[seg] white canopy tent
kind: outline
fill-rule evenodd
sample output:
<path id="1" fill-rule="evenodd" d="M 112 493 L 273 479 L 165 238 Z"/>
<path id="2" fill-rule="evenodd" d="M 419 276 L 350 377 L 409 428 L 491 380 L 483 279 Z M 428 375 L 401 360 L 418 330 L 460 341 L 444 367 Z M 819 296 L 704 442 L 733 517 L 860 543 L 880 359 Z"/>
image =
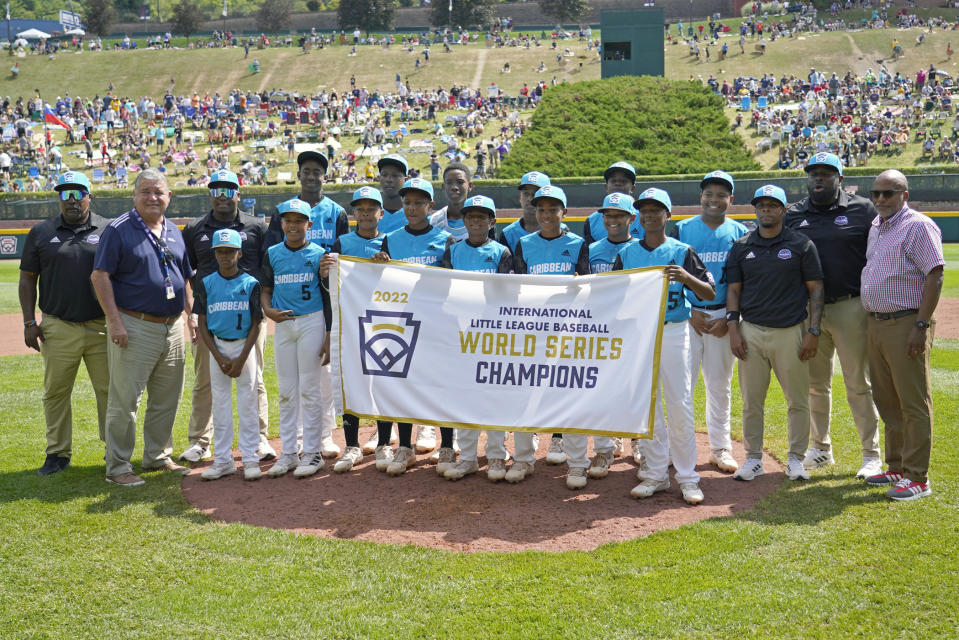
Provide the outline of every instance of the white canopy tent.
<path id="1" fill-rule="evenodd" d="M 18 38 L 22 38 L 30 40 L 33 39 L 49 39 L 52 35 L 34 28 L 32 28 L 16 34 Z"/>

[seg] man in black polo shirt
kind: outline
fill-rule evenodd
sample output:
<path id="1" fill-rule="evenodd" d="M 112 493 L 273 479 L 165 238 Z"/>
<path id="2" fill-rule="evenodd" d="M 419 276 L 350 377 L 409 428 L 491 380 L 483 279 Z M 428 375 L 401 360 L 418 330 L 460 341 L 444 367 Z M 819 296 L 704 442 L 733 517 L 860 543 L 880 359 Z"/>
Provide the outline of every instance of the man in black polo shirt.
<path id="1" fill-rule="evenodd" d="M 240 199 L 238 179 L 235 173 L 222 169 L 213 174 L 209 183 L 211 210 L 208 214 L 187 224 L 183 231 L 188 257 L 196 271 L 194 282 L 201 280 L 219 267 L 211 244 L 215 231 L 225 228 L 235 229 L 240 235 L 243 246 L 238 268 L 259 279 L 263 256 L 265 252 L 266 224 L 257 218 L 240 212 L 238 206 Z M 211 420 L 212 404 L 209 364 L 209 352 L 202 340 L 193 345 L 195 376 L 192 397 L 192 410 L 188 429 L 189 447 L 180 455 L 180 459 L 195 462 L 210 458 L 210 444 L 213 433 Z M 262 324 L 255 347 L 257 362 L 257 387 L 260 436 L 259 455 L 264 459 L 271 459 L 276 456 L 267 438 L 268 418 L 268 401 L 262 375 L 263 367 L 263 353 L 267 331 Z M 221 443 L 231 447 L 233 443 Z"/>
<path id="2" fill-rule="evenodd" d="M 866 248 L 869 231 L 878 213 L 869 199 L 847 193 L 842 189 L 843 167 L 838 156 L 822 152 L 812 157 L 806 168 L 808 197 L 792 205 L 786 215 L 785 226 L 806 235 L 816 246 L 823 272 L 825 304 L 819 346 L 816 357 L 809 362 L 810 445 L 803 462 L 807 470 L 830 465 L 834 462 L 829 433 L 834 352 L 838 351 L 848 402 L 861 441 L 862 461 L 857 477 L 868 477 L 882 472 L 879 445 L 878 418 L 867 373 L 867 316 L 860 301 L 860 275 L 866 263 Z"/>
<path id="3" fill-rule="evenodd" d="M 42 353 L 44 364 L 44 389 L 43 402 L 46 425 L 46 459 L 38 474 L 47 475 L 61 471 L 69 466 L 72 450 L 72 422 L 71 397 L 79 364 L 83 359 L 96 396 L 100 439 L 104 441 L 104 425 L 109 385 L 106 328 L 104 314 L 95 296 L 89 280 L 100 235 L 109 222 L 90 211 L 91 200 L 89 179 L 83 174 L 68 171 L 60 176 L 56 185 L 61 213 L 33 227 L 27 237 L 20 265 L 19 297 L 24 323 L 24 338 L 27 346 Z M 39 306 L 43 319 L 39 325 L 34 318 L 39 280 Z"/>
<path id="4" fill-rule="evenodd" d="M 809 440 L 808 363 L 817 351 L 823 305 L 822 273 L 815 245 L 806 237 L 783 226 L 787 202 L 785 192 L 778 186 L 766 185 L 756 190 L 752 203 L 755 208 L 758 228 L 741 238 L 731 247 L 727 262 L 727 322 L 732 353 L 739 359 L 739 375 L 743 404 L 743 438 L 747 458 L 733 478 L 749 481 L 764 473 L 762 462 L 765 400 L 772 368 L 783 390 L 788 406 L 788 452 L 787 477 L 792 480 L 810 479 L 801 461 Z M 803 330 L 809 305 L 809 330 Z"/>

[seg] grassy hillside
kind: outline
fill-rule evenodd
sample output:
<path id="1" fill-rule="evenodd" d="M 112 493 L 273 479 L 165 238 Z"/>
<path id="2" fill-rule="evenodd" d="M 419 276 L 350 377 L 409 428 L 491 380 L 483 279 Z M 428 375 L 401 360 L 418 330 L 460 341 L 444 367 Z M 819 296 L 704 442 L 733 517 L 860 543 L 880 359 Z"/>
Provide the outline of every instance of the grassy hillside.
<path id="1" fill-rule="evenodd" d="M 640 174 L 689 173 L 708 171 L 711 167 L 722 166 L 729 170 L 749 170 L 758 168 L 739 137 L 730 133 L 720 98 L 698 84 L 647 77 L 619 77 L 610 79 L 565 85 L 547 91 L 543 101 L 533 114 L 530 131 L 515 144 L 498 173 L 501 178 L 518 177 L 533 167 L 557 176 L 599 175 L 613 161 L 625 159 L 634 164 Z"/>

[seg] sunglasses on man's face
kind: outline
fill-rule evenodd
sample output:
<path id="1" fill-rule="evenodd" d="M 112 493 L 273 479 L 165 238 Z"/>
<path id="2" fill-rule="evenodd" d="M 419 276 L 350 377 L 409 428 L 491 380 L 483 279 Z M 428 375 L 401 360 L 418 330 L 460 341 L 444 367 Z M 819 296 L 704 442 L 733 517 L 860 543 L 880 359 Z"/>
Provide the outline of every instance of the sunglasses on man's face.
<path id="1" fill-rule="evenodd" d="M 870 192 L 873 200 L 877 200 L 881 197 L 885 199 L 889 199 L 895 196 L 895 194 L 905 192 L 905 190 L 895 189 L 890 189 L 888 190 L 873 190 Z"/>
<path id="2" fill-rule="evenodd" d="M 228 199 L 232 199 L 238 192 L 238 190 L 230 188 L 211 188 L 210 193 L 211 197 L 215 198 L 224 197 Z"/>
<path id="3" fill-rule="evenodd" d="M 73 189 L 68 190 L 62 190 L 59 192 L 61 201 L 68 201 L 71 199 L 79 201 L 88 195 L 88 192 L 83 190 Z"/>

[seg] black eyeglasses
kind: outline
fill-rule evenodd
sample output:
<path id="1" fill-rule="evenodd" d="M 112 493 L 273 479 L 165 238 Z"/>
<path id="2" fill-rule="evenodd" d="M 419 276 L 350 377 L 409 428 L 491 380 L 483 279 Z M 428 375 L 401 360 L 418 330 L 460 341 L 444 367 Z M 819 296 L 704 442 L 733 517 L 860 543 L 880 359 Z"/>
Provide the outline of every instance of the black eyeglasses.
<path id="1" fill-rule="evenodd" d="M 873 200 L 877 200 L 881 197 L 887 199 L 892 198 L 895 194 L 907 192 L 905 189 L 888 189 L 886 190 L 872 190 L 870 193 Z"/>

